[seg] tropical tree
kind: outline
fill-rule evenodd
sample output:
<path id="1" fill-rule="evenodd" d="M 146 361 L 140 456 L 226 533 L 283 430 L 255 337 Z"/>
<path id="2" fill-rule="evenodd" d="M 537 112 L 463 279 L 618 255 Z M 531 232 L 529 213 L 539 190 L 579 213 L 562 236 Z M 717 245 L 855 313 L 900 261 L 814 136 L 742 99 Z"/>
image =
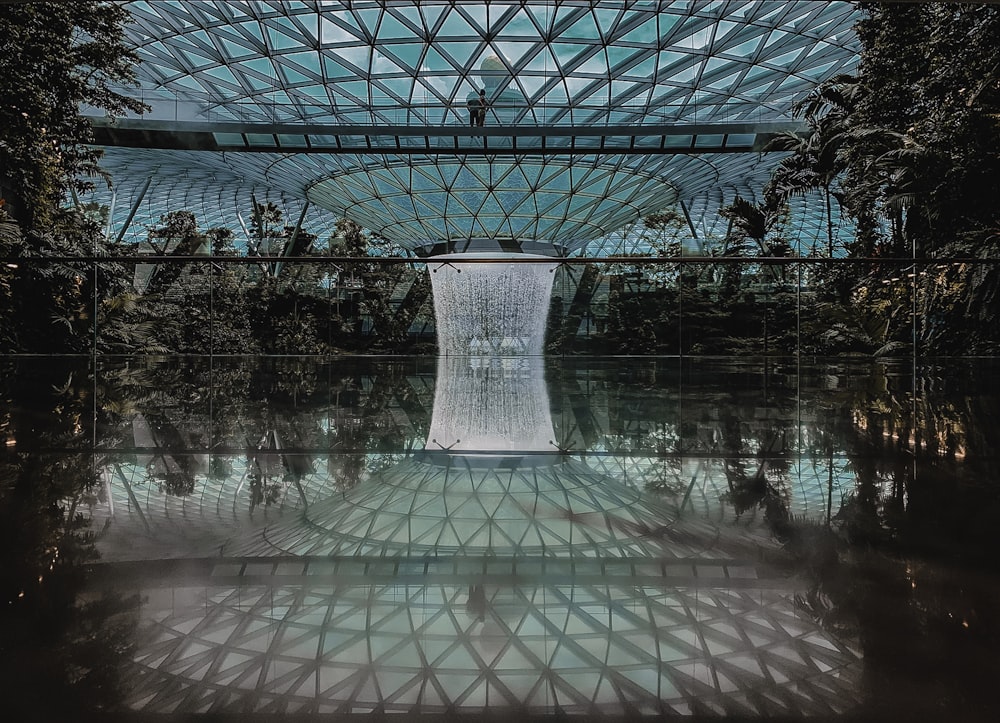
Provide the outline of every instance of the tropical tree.
<path id="1" fill-rule="evenodd" d="M 62 206 L 67 196 L 91 188 L 90 177 L 101 174 L 97 164 L 101 152 L 87 143 L 92 139 L 90 123 L 80 110 L 85 105 L 112 115 L 143 110 L 144 105 L 112 89 L 132 81 L 136 55 L 124 42 L 123 27 L 129 15 L 121 3 L 98 0 L 83 0 L 72 3 L 48 1 L 5 4 L 0 15 L 0 45 L 5 67 L 0 82 L 0 255 L 7 259 L 0 273 L 0 294 L 7 299 L 0 322 L 0 342 L 4 351 L 53 353 L 85 351 L 92 344 L 96 330 L 94 324 L 103 302 L 127 292 L 123 267 L 112 263 L 68 262 L 60 259 L 77 256 L 100 256 L 116 251 L 103 235 L 101 224 L 79 203 L 69 210 Z"/>
<path id="2" fill-rule="evenodd" d="M 782 200 L 817 189 L 824 197 L 828 255 L 834 253 L 833 204 L 856 222 L 856 238 L 845 246 L 849 255 L 866 258 L 890 257 L 891 261 L 865 266 L 868 275 L 833 269 L 823 272 L 842 303 L 853 303 L 868 319 L 872 339 L 901 347 L 920 341 L 926 351 L 959 349 L 989 351 L 1000 348 L 1000 340 L 994 332 L 1000 312 L 1000 276 L 987 261 L 1000 253 L 1000 212 L 995 201 L 1000 194 L 1000 152 L 995 141 L 1000 129 L 1000 7 L 984 4 L 932 3 L 861 3 L 862 19 L 855 28 L 862 47 L 857 77 L 839 76 L 821 85 L 794 109 L 807 123 L 807 133 L 779 135 L 769 148 L 790 151 L 767 186 L 766 193 Z M 979 258 L 968 264 L 899 266 L 908 258 Z"/>
<path id="3" fill-rule="evenodd" d="M 823 192 L 827 237 L 827 251 L 829 258 L 834 256 L 833 211 L 833 198 L 841 196 L 835 190 L 835 184 L 846 169 L 842 154 L 850 112 L 855 96 L 855 79 L 849 76 L 840 75 L 819 86 L 802 101 L 793 107 L 793 115 L 804 117 L 808 130 L 805 134 L 788 131 L 776 135 L 767 145 L 767 150 L 791 152 L 776 168 L 765 190 L 768 203 L 772 207 L 795 196 L 818 190 Z"/>
<path id="4" fill-rule="evenodd" d="M 4 71 L 0 76 L 0 194 L 7 202 L 7 211 L 27 233 L 47 225 L 66 193 L 90 189 L 89 177 L 102 174 L 97 164 L 102 152 L 87 143 L 93 139 L 91 125 L 80 109 L 87 106 L 113 116 L 145 110 L 144 104 L 113 89 L 134 81 L 135 51 L 126 44 L 122 30 L 130 15 L 122 3 L 103 0 L 77 0 L 71 3 L 51 0 L 37 2 L 5 3 L 0 18 Z"/>
<path id="5" fill-rule="evenodd" d="M 765 197 L 763 202 L 756 203 L 738 196 L 728 205 L 719 210 L 720 216 L 729 220 L 729 226 L 722 248 L 718 255 L 724 257 L 736 257 L 750 255 L 747 240 L 752 241 L 759 255 L 769 257 L 785 257 L 790 255 L 791 249 L 781 232 L 787 220 L 788 212 L 785 202 L 772 195 Z M 729 263 L 722 272 L 725 295 L 731 297 L 738 293 L 742 271 L 741 265 Z M 777 272 L 773 266 L 768 266 L 772 280 L 785 280 L 785 268 L 783 264 Z"/>
<path id="6" fill-rule="evenodd" d="M 885 247 L 895 256 L 993 259 L 1000 251 L 1000 211 L 995 200 L 1000 194 L 1000 151 L 995 143 L 1000 127 L 1000 8 L 993 5 L 922 3 L 905 7 L 893 4 L 871 4 L 857 29 L 862 46 L 858 97 L 850 119 L 857 141 L 846 149 L 849 212 L 858 219 L 889 218 L 890 234 Z M 916 306 L 917 316 L 900 325 L 899 336 L 913 334 L 926 348 L 994 352 L 1000 348 L 1000 340 L 994 331 L 1000 311 L 1000 277 L 990 263 L 974 263 L 887 269 L 883 276 L 910 280 L 909 306 Z M 886 292 L 898 284 L 884 284 Z"/>
<path id="7" fill-rule="evenodd" d="M 727 249 L 746 239 L 752 240 L 762 256 L 780 257 L 789 255 L 790 249 L 786 240 L 775 232 L 781 230 L 787 221 L 788 210 L 785 203 L 774 196 L 766 196 L 763 203 L 756 203 L 738 196 L 731 203 L 720 210 L 720 215 L 730 221 L 730 227 L 725 240 Z"/>
<path id="8" fill-rule="evenodd" d="M 346 261 L 337 273 L 337 295 L 346 297 L 344 307 L 356 310 L 356 316 L 353 321 L 355 336 L 360 339 L 365 318 L 371 323 L 374 344 L 378 346 L 395 346 L 403 341 L 413 320 L 430 297 L 431 289 L 427 270 L 416 271 L 403 263 L 386 263 L 373 261 Z M 402 249 L 385 237 L 367 232 L 359 225 L 345 217 L 337 220 L 335 232 L 329 241 L 331 255 L 352 258 L 376 258 L 397 257 L 403 254 Z M 398 303 L 393 303 L 395 294 L 407 285 L 406 292 Z"/>

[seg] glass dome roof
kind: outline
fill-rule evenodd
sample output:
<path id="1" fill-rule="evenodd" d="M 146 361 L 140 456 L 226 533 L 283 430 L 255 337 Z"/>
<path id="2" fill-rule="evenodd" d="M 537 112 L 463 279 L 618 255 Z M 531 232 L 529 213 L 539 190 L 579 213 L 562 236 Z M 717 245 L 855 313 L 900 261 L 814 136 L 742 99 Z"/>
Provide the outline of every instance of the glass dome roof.
<path id="1" fill-rule="evenodd" d="M 134 21 L 127 31 L 143 62 L 144 87 L 169 89 L 200 115 L 241 120 L 313 121 L 366 124 L 409 123 L 433 125 L 454 122 L 469 92 L 485 86 L 490 100 L 515 107 L 513 121 L 551 124 L 640 123 L 749 119 L 786 114 L 789 103 L 826 77 L 854 66 L 856 52 L 852 29 L 856 14 L 852 3 L 692 0 L 621 3 L 562 0 L 543 2 L 367 1 L 210 1 L 190 3 L 165 0 L 129 2 Z"/>
<path id="2" fill-rule="evenodd" d="M 467 130 L 466 97 L 485 88 L 490 105 L 487 126 L 518 132 L 605 128 L 703 127 L 707 124 L 757 124 L 790 119 L 790 106 L 823 79 L 854 69 L 857 59 L 854 4 L 805 1 L 784 3 L 738 0 L 621 3 L 568 0 L 537 3 L 279 1 L 214 0 L 196 3 L 146 0 L 127 3 L 133 19 L 126 31 L 140 58 L 138 95 L 153 106 L 145 120 L 244 124 L 247 134 L 297 124 L 326 127 L 333 134 L 402 126 Z M 117 214 L 123 217 L 148 177 L 154 177 L 147 206 L 153 220 L 180 197 L 173 185 L 196 169 L 197 180 L 181 194 L 188 205 L 215 207 L 232 193 L 247 206 L 250 197 L 316 206 L 349 217 L 412 249 L 458 239 L 525 239 L 557 244 L 563 252 L 576 250 L 641 215 L 684 200 L 710 220 L 721 200 L 754 195 L 777 158 L 771 153 L 630 154 L 614 152 L 537 157 L 515 154 L 476 157 L 457 154 L 310 154 L 293 151 L 245 153 L 114 148 L 105 161 L 116 182 Z"/>

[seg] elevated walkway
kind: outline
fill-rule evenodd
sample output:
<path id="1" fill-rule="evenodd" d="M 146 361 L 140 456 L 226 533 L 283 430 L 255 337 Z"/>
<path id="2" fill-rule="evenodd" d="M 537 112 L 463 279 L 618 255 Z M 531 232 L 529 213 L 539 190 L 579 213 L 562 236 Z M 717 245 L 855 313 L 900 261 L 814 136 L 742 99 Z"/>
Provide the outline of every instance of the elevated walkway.
<path id="1" fill-rule="evenodd" d="M 462 125 L 340 125 L 178 121 L 158 119 L 110 119 L 92 118 L 97 146 L 237 152 L 422 155 L 484 155 L 509 154 L 523 156 L 615 154 L 640 156 L 647 155 L 761 152 L 772 137 L 783 132 L 803 132 L 804 124 L 797 121 L 730 122 L 689 124 L 576 126 L 535 124 L 474 127 Z"/>

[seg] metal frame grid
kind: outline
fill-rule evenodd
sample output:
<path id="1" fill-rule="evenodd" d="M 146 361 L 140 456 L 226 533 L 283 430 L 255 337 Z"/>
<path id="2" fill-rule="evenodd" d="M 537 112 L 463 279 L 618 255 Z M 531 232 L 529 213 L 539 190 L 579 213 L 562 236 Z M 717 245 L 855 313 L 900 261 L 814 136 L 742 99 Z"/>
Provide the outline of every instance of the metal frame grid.
<path id="1" fill-rule="evenodd" d="M 226 123 L 303 124 L 335 126 L 458 126 L 466 124 L 466 96 L 478 86 L 487 89 L 494 125 L 580 128 L 720 123 L 761 123 L 789 120 L 790 105 L 826 77 L 853 70 L 857 61 L 853 4 L 806 1 L 786 3 L 734 0 L 620 3 L 560 0 L 544 3 L 265 1 L 184 3 L 151 0 L 127 3 L 133 18 L 127 33 L 141 57 L 139 95 L 153 104 L 152 118 Z M 203 209 L 206 221 L 235 215 L 218 209 L 249 206 L 249 198 L 302 200 L 349 217 L 409 248 L 474 237 L 552 242 L 572 253 L 645 214 L 684 199 L 702 227 L 716 227 L 718 208 L 737 193 L 754 199 L 777 157 L 746 153 L 632 156 L 610 152 L 571 157 L 427 157 L 386 153 L 342 154 L 192 152 L 115 148 L 105 160 L 116 181 L 116 226 L 148 178 L 155 178 L 137 223 L 151 223 L 166 210 Z M 810 230 L 818 225 L 810 208 L 801 223 Z M 95 199 L 108 204 L 111 194 L 100 192 Z"/>

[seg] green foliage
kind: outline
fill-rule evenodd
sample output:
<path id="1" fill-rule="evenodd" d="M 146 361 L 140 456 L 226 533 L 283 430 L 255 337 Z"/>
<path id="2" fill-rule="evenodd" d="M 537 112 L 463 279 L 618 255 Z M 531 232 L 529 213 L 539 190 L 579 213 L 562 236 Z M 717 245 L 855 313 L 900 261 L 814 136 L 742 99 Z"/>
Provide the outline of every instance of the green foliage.
<path id="1" fill-rule="evenodd" d="M 790 248 L 781 233 L 788 220 L 788 208 L 785 202 L 772 196 L 766 197 L 764 203 L 755 203 L 738 196 L 731 203 L 720 210 L 720 215 L 730 221 L 730 227 L 722 255 L 729 255 L 730 251 L 742 252 L 741 241 L 749 239 L 755 243 L 761 256 L 790 256 Z"/>
<path id="2" fill-rule="evenodd" d="M 834 255 L 832 208 L 834 201 L 857 223 L 857 236 L 845 251 L 856 257 L 996 258 L 1000 249 L 1000 210 L 995 199 L 1000 196 L 1000 149 L 995 141 L 1000 130 L 1000 7 L 951 3 L 863 3 L 864 16 L 855 29 L 863 46 L 858 77 L 838 76 L 819 86 L 795 110 L 808 122 L 806 135 L 785 134 L 772 140 L 770 149 L 792 151 L 779 165 L 766 189 L 766 198 L 783 200 L 815 188 L 823 191 L 828 240 L 827 255 Z M 863 278 L 844 265 L 814 273 L 809 283 L 828 299 L 830 312 L 843 324 L 845 316 L 834 307 L 853 307 L 854 327 L 844 327 L 853 348 L 864 345 L 865 335 L 875 347 L 917 342 L 924 352 L 996 353 L 1000 343 L 995 333 L 1000 313 L 1000 278 L 987 264 L 974 270 L 963 265 L 901 269 L 896 264 L 872 264 Z"/>
<path id="3" fill-rule="evenodd" d="M 669 207 L 644 216 L 642 220 L 644 225 L 648 228 L 655 231 L 670 230 L 680 230 L 686 228 L 686 221 L 682 213 L 674 207 Z"/>
<path id="4" fill-rule="evenodd" d="M 92 138 L 89 121 L 81 115 L 80 108 L 85 104 L 114 116 L 128 111 L 139 112 L 146 106 L 113 90 L 115 86 L 133 82 L 136 56 L 124 41 L 122 29 L 129 16 L 126 8 L 120 3 L 98 0 L 77 0 L 73 2 L 46 1 L 5 4 L 0 17 L 0 36 L 3 40 L 4 73 L 0 74 L 0 196 L 9 200 L 8 210 L 28 233 L 47 227 L 65 192 L 89 188 L 86 176 L 101 175 L 97 165 L 101 151 L 87 144 Z"/>
<path id="5" fill-rule="evenodd" d="M 248 256 L 260 255 L 259 248 L 297 257 L 295 261 L 262 261 L 258 264 L 214 262 L 210 250 L 225 258 L 238 255 L 229 229 L 201 229 L 190 211 L 167 212 L 149 231 L 145 248 L 167 260 L 144 264 L 138 248 L 120 250 L 136 254 L 136 262 L 119 270 L 120 294 L 99 301 L 99 352 L 254 354 L 328 354 L 340 349 L 394 349 L 406 342 L 408 328 L 419 313 L 429 314 L 430 284 L 426 270 L 417 271 L 406 265 L 351 261 L 340 265 L 324 260 L 302 262 L 301 257 L 320 256 L 315 235 L 303 228 L 284 226 L 281 210 L 272 204 L 256 205 L 253 236 L 259 241 L 250 245 Z M 370 236 L 360 227 L 342 220 L 332 241 L 331 253 L 354 258 L 396 254 L 400 251 L 384 239 Z M 204 255 L 204 261 L 185 258 Z"/>
<path id="6" fill-rule="evenodd" d="M 95 318 L 102 322 L 102 304 L 125 304 L 123 295 L 129 293 L 128 268 L 119 262 L 80 262 L 50 260 L 46 257 L 100 256 L 123 252 L 105 239 L 101 228 L 94 219 L 74 209 L 60 209 L 53 213 L 47 231 L 32 238 L 22 234 L 18 226 L 9 221 L 3 225 L 9 230 L 0 237 L 0 255 L 15 260 L 6 262 L 0 272 L 0 296 L 6 297 L 5 313 L 0 316 L 0 352 L 73 353 L 88 350 L 94 344 Z M 4 221 L 0 208 L 0 224 Z"/>
<path id="7" fill-rule="evenodd" d="M 946 258 L 950 256 L 996 258 L 1000 248 L 995 230 L 1000 224 L 1000 209 L 995 202 L 1000 192 L 1000 150 L 996 142 L 1000 124 L 1000 8 L 990 5 L 937 4 L 871 5 L 857 32 L 863 44 L 859 96 L 850 118 L 854 135 L 847 153 L 851 211 L 856 217 L 886 217 L 891 225 L 888 237 L 876 240 L 873 251 Z M 929 350 L 995 353 L 1000 341 L 992 334 L 1000 309 L 996 274 L 984 266 L 976 271 L 955 264 L 939 274 L 934 267 L 921 267 L 916 278 L 890 270 L 879 281 L 886 281 L 889 276 L 917 279 L 918 340 Z M 886 322 L 891 328 L 894 317 L 886 315 Z"/>
<path id="8" fill-rule="evenodd" d="M 371 323 L 372 344 L 377 348 L 384 349 L 397 347 L 404 341 L 410 325 L 421 307 L 430 296 L 430 284 L 426 268 L 417 271 L 404 264 L 385 264 L 376 262 L 352 261 L 343 263 L 338 274 L 337 293 L 344 298 L 344 307 L 356 309 L 353 332 L 356 340 L 361 338 L 365 318 Z M 390 240 L 377 234 L 369 234 L 359 225 L 347 219 L 338 219 L 335 233 L 328 242 L 333 255 L 357 258 L 399 256 L 403 251 Z M 393 294 L 401 284 L 409 284 L 409 291 L 401 303 L 393 303 Z"/>
<path id="9" fill-rule="evenodd" d="M 111 88 L 132 81 L 135 55 L 126 45 L 121 31 L 129 13 L 120 3 L 85 0 L 73 3 L 41 2 L 6 4 L 0 18 L 5 71 L 0 78 L 0 255 L 10 260 L 0 272 L 0 293 L 5 312 L 0 320 L 0 350 L 5 352 L 74 353 L 93 348 L 97 323 L 107 323 L 129 307 L 127 269 L 119 263 L 80 263 L 46 260 L 50 257 L 98 256 L 122 252 L 104 238 L 105 210 L 90 204 L 67 210 L 61 206 L 67 192 L 91 188 L 88 176 L 101 175 L 97 163 L 101 152 L 90 145 L 90 122 L 79 113 L 83 104 L 113 115 L 144 109 L 143 105 L 116 92 Z M 133 340 L 142 329 L 119 329 L 111 324 L 111 346 Z"/>

